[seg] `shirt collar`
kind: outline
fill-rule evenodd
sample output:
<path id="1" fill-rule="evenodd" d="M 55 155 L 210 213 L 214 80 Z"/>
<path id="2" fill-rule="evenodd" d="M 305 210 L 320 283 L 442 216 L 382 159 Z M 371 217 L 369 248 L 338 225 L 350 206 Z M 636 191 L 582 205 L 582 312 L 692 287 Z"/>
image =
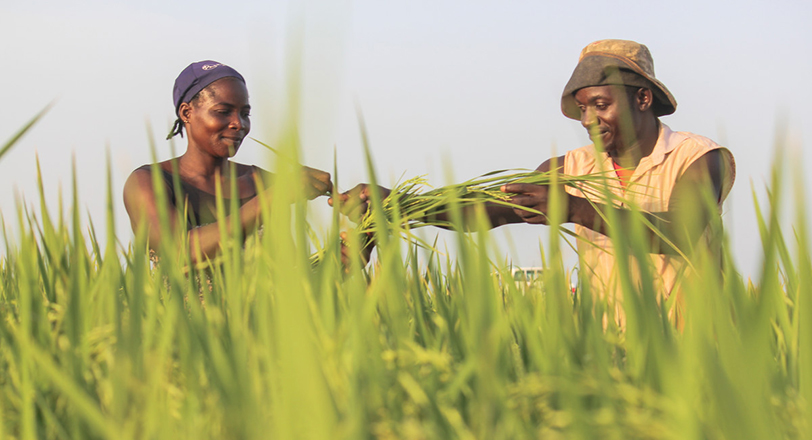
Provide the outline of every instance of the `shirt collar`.
<path id="1" fill-rule="evenodd" d="M 635 175 L 641 174 L 658 165 L 662 164 L 666 157 L 685 137 L 681 133 L 672 131 L 666 124 L 660 122 L 659 134 L 656 142 L 651 154 L 641 159 L 635 170 Z"/>

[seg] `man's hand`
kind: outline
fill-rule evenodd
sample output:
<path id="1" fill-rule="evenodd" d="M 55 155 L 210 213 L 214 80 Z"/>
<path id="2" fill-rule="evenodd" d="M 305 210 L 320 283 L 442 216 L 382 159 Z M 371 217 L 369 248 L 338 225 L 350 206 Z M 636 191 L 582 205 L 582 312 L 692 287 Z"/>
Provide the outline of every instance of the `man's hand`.
<path id="1" fill-rule="evenodd" d="M 341 213 L 347 216 L 354 222 L 359 222 L 369 209 L 369 205 L 371 198 L 372 187 L 367 184 L 360 184 L 350 190 L 336 196 L 341 203 Z M 378 186 L 378 190 L 382 199 L 387 197 L 392 191 L 384 187 Z M 334 197 L 328 199 L 328 205 L 333 206 L 335 202 Z"/>
<path id="2" fill-rule="evenodd" d="M 302 168 L 302 180 L 307 198 L 310 200 L 322 195 L 327 195 L 331 193 L 333 188 L 330 173 L 304 166 Z"/>
<path id="3" fill-rule="evenodd" d="M 524 222 L 532 224 L 549 224 L 549 220 L 550 186 L 521 183 L 502 185 L 501 192 L 517 194 L 509 199 L 510 203 L 531 209 L 538 212 L 533 212 L 518 208 L 514 208 L 515 214 L 521 218 Z M 567 207 L 569 198 L 566 192 L 562 189 L 560 193 L 562 197 L 562 207 Z M 564 213 L 564 218 L 567 219 L 567 211 L 565 208 Z"/>

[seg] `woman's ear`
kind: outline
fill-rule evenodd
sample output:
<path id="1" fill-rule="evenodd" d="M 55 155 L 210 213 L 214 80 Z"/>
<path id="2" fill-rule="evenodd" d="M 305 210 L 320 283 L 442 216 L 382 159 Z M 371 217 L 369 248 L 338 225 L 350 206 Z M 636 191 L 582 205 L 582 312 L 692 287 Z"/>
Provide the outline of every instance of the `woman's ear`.
<path id="1" fill-rule="evenodd" d="M 182 120 L 184 124 L 188 124 L 191 116 L 192 108 L 191 104 L 185 102 L 180 104 L 178 112 L 179 118 Z"/>
<path id="2" fill-rule="evenodd" d="M 644 112 L 651 109 L 653 102 L 653 95 L 650 89 L 646 88 L 641 88 L 636 91 L 635 97 L 636 103 L 640 112 Z"/>

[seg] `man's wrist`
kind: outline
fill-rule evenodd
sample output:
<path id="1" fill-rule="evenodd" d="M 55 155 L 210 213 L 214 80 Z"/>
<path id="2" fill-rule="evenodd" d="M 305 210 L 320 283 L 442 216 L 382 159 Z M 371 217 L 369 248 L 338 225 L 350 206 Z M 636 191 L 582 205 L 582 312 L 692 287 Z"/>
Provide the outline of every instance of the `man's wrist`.
<path id="1" fill-rule="evenodd" d="M 584 205 L 588 203 L 586 199 L 568 194 L 566 194 L 567 200 L 566 206 L 567 210 L 567 216 L 566 221 L 571 223 L 582 224 L 584 219 L 583 215 L 585 207 Z"/>

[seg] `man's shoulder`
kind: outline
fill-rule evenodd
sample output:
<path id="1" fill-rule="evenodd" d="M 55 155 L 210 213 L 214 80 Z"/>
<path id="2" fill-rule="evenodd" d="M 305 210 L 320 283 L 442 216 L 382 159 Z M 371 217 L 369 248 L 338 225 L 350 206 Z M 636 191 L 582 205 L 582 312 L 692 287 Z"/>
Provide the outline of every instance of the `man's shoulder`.
<path id="1" fill-rule="evenodd" d="M 678 150 L 709 151 L 719 149 L 724 149 L 724 147 L 713 140 L 707 137 L 687 131 L 672 131 L 664 124 L 663 136 L 666 136 L 667 151 Z"/>
<path id="2" fill-rule="evenodd" d="M 600 168 L 599 160 L 603 160 L 603 154 L 598 152 L 594 144 L 590 144 L 568 151 L 564 157 L 564 173 L 572 175 L 587 174 L 595 172 L 596 169 Z"/>
<path id="3" fill-rule="evenodd" d="M 705 160 L 707 165 L 716 164 L 710 168 L 716 172 L 720 173 L 720 200 L 724 200 L 731 188 L 736 176 L 736 164 L 732 152 L 727 148 L 704 136 L 689 132 L 679 131 L 681 132 L 671 132 L 673 145 L 667 160 L 674 166 L 684 170 L 699 160 Z M 716 153 L 711 156 L 711 152 Z"/>

